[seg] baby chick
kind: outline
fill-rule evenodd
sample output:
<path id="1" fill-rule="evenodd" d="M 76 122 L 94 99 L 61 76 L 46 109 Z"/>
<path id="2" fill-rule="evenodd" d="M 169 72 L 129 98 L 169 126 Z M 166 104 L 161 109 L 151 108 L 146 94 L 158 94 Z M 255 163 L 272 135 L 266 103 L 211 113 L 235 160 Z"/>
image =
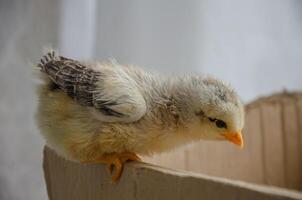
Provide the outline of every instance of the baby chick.
<path id="1" fill-rule="evenodd" d="M 232 88 L 221 81 L 211 78 L 204 78 L 200 76 L 166 77 L 151 74 L 132 66 L 123 66 L 115 62 L 105 63 L 93 62 L 89 63 L 81 62 L 59 56 L 53 50 L 43 57 L 38 65 L 44 77 L 44 82 L 39 89 L 39 104 L 37 114 L 38 125 L 48 145 L 60 155 L 70 160 L 86 163 L 106 163 L 114 181 L 118 180 L 122 172 L 123 164 L 128 160 L 139 160 L 137 154 L 146 155 L 167 151 L 185 144 L 202 139 L 209 140 L 227 140 L 243 148 L 243 141 L 241 133 L 244 123 L 244 111 L 242 102 Z"/>

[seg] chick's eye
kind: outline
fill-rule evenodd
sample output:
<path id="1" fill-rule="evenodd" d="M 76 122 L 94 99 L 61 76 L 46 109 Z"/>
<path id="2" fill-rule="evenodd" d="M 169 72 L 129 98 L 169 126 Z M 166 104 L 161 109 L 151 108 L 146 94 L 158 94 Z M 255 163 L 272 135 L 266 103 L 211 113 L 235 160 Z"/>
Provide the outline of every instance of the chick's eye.
<path id="1" fill-rule="evenodd" d="M 216 120 L 215 123 L 218 128 L 226 128 L 227 127 L 225 122 L 221 120 Z"/>

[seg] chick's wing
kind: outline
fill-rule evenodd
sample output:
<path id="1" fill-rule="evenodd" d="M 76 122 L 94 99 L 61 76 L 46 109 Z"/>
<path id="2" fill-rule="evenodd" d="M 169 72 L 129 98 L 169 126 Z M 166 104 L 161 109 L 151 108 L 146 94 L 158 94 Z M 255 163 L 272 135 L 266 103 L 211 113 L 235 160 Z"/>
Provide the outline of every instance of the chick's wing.
<path id="1" fill-rule="evenodd" d="M 124 72 L 122 68 L 117 66 L 109 69 L 101 67 L 97 70 L 78 61 L 62 57 L 57 57 L 53 51 L 45 55 L 38 66 L 52 81 L 55 84 L 69 96 L 83 106 L 91 107 L 93 108 L 93 112 L 98 119 L 105 122 L 123 122 L 127 123 L 135 121 L 141 118 L 146 113 L 146 104 L 144 99 L 137 87 L 135 82 L 129 75 Z"/>

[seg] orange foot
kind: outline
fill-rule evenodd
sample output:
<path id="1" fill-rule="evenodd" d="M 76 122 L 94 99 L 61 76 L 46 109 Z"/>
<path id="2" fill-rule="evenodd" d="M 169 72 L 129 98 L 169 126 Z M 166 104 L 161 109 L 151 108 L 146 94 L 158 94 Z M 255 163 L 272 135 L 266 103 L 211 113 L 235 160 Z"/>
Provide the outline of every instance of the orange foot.
<path id="1" fill-rule="evenodd" d="M 122 153 L 110 153 L 102 155 L 102 157 L 96 160 L 92 161 L 84 162 L 85 163 L 102 163 L 107 164 L 107 168 L 108 172 L 112 175 L 112 181 L 114 182 L 118 181 L 121 175 L 123 170 L 123 166 L 125 162 L 130 161 L 141 161 L 141 159 L 134 153 L 128 152 L 124 152 Z M 113 168 L 115 168 L 114 174 L 113 172 Z"/>

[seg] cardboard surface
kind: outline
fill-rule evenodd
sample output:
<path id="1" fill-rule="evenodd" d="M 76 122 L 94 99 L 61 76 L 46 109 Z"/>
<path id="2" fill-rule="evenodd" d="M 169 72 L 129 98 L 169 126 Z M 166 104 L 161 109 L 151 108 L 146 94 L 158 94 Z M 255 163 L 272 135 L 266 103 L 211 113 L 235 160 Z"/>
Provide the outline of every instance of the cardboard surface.
<path id="1" fill-rule="evenodd" d="M 53 151 L 46 147 L 44 151 L 44 170 L 48 193 L 50 200 L 121 200 L 131 200 L 135 199 L 144 200 L 164 200 L 168 199 L 179 200 L 193 200 L 197 199 L 210 200 L 232 200 L 236 199 L 253 200 L 284 199 L 293 200 L 302 199 L 302 194 L 282 189 L 271 187 L 264 187 L 237 181 L 233 181 L 187 172 L 182 172 L 159 167 L 143 163 L 128 163 L 125 168 L 122 176 L 118 183 L 111 183 L 110 177 L 106 170 L 104 165 L 98 164 L 81 164 L 68 161 L 56 155 Z"/>

